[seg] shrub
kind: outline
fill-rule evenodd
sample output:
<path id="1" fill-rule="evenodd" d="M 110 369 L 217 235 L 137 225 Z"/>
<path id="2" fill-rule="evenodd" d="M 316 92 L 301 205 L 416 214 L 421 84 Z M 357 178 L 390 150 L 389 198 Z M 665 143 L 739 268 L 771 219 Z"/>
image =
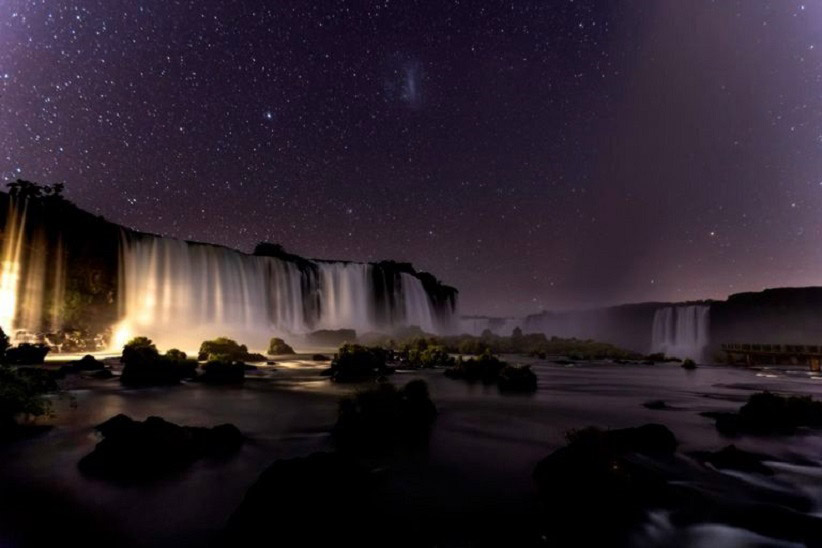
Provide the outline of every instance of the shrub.
<path id="1" fill-rule="evenodd" d="M 387 351 L 379 347 L 369 347 L 353 344 L 344 344 L 335 355 L 327 374 L 331 376 L 332 380 L 339 382 L 358 382 L 374 379 L 391 372 L 387 366 Z"/>
<path id="2" fill-rule="evenodd" d="M 474 382 L 481 381 L 486 384 L 492 384 L 497 382 L 500 373 L 508 364 L 486 350 L 480 357 L 464 360 L 460 359 L 454 366 L 447 369 L 445 373 L 449 378 L 466 380 L 470 382 Z"/>
<path id="3" fill-rule="evenodd" d="M 260 354 L 250 353 L 246 345 L 242 345 L 233 340 L 226 337 L 219 337 L 215 339 L 204 341 L 199 350 L 198 357 L 199 361 L 212 360 L 253 361 L 266 361 L 266 357 Z"/>
<path id="4" fill-rule="evenodd" d="M 271 338 L 268 350 L 268 354 L 271 355 L 293 354 L 295 353 L 292 347 L 287 344 L 282 338 L 275 338 Z"/>
<path id="5" fill-rule="evenodd" d="M 42 394 L 57 389 L 52 377 L 45 378 L 46 371 L 40 370 L 36 374 L 15 369 L 5 366 L 0 366 L 0 431 L 13 427 L 16 423 L 17 415 L 41 416 L 51 411 L 51 403 L 44 398 Z"/>
<path id="6" fill-rule="evenodd" d="M 196 360 L 188 359 L 185 353 L 176 349 L 169 350 L 165 355 L 161 355 L 151 340 L 145 337 L 135 337 L 124 346 L 121 361 L 124 365 L 120 381 L 125 385 L 136 386 L 167 385 L 179 383 L 181 379 L 190 378 L 196 375 Z"/>

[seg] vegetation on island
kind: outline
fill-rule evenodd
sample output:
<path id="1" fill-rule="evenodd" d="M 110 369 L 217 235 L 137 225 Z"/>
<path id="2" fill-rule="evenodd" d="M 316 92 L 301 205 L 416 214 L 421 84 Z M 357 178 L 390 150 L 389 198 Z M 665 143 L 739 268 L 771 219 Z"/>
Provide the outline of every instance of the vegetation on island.
<path id="1" fill-rule="evenodd" d="M 641 354 L 620 348 L 608 343 L 571 338 L 548 337 L 542 333 L 534 333 L 524 334 L 520 328 L 515 328 L 510 336 L 497 335 L 486 329 L 480 336 L 464 334 L 455 336 L 436 336 L 425 333 L 418 329 L 409 329 L 397 336 L 382 335 L 370 338 L 369 342 L 399 351 L 418 348 L 424 343 L 424 347 L 437 347 L 450 354 L 479 356 L 487 351 L 493 354 L 521 354 L 544 359 L 550 356 L 564 356 L 574 360 L 640 360 L 646 358 Z"/>
<path id="2" fill-rule="evenodd" d="M 0 437 L 4 437 L 17 428 L 19 419 L 38 417 L 49 414 L 52 408 L 51 403 L 44 395 L 57 392 L 59 389 L 51 372 L 35 367 L 11 367 L 8 362 L 8 355 L 11 348 L 8 336 L 0 328 Z"/>
<path id="3" fill-rule="evenodd" d="M 528 365 L 516 366 L 508 364 L 486 350 L 481 356 L 465 359 L 460 357 L 452 367 L 446 369 L 445 374 L 448 378 L 464 380 L 472 383 L 480 382 L 486 385 L 496 384 L 501 392 L 512 393 L 516 392 L 525 393 L 537 391 L 537 376 Z"/>
<path id="4" fill-rule="evenodd" d="M 375 346 L 371 347 L 354 344 L 343 344 L 332 359 L 330 368 L 322 373 L 337 382 L 360 382 L 378 379 L 392 372 L 388 365 L 389 351 L 381 347 Z"/>
<path id="5" fill-rule="evenodd" d="M 200 361 L 212 360 L 225 361 L 242 361 L 246 362 L 251 361 L 266 361 L 266 357 L 257 353 L 250 353 L 246 345 L 243 345 L 232 339 L 225 337 L 218 337 L 218 338 L 204 341 L 201 345 L 199 350 L 198 357 Z"/>
<path id="6" fill-rule="evenodd" d="M 289 345 L 281 338 L 274 337 L 270 341 L 268 350 L 267 354 L 274 356 L 279 355 L 294 354 L 295 352 L 293 348 Z"/>
<path id="7" fill-rule="evenodd" d="M 121 359 L 123 369 L 120 379 L 124 385 L 133 386 L 171 385 L 179 383 L 183 379 L 196 377 L 197 360 L 189 359 L 185 353 L 176 349 L 171 349 L 162 356 L 151 340 L 146 337 L 134 337 L 123 348 Z"/>

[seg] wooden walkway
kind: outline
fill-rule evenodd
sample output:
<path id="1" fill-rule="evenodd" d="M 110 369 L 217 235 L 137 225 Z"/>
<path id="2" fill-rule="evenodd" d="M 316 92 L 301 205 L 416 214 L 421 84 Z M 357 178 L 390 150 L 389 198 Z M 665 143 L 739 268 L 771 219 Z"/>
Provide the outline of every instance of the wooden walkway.
<path id="1" fill-rule="evenodd" d="M 743 362 L 747 365 L 802 365 L 807 366 L 813 371 L 819 371 L 822 363 L 822 345 L 761 344 L 722 344 L 721 348 L 728 358 L 728 363 L 738 363 Z"/>

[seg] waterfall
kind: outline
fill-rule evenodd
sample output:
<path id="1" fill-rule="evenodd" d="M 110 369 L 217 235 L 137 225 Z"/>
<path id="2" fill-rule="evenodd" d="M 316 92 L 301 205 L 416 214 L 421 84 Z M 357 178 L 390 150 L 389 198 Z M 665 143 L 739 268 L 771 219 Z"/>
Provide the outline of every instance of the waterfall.
<path id="1" fill-rule="evenodd" d="M 0 270 L 0 327 L 15 342 L 25 342 L 42 337 L 45 331 L 56 331 L 62 327 L 62 313 L 65 296 L 65 259 L 60 238 L 56 237 L 57 245 L 52 245 L 43 226 L 29 221 L 27 200 L 9 199 L 3 234 Z"/>
<path id="2" fill-rule="evenodd" d="M 657 309 L 654 315 L 652 330 L 652 352 L 661 353 L 674 357 L 701 360 L 705 358 L 704 353 L 709 341 L 709 327 L 710 307 L 706 305 L 683 305 Z"/>
<path id="3" fill-rule="evenodd" d="M 195 350 L 202 340 L 226 335 L 254 348 L 263 348 L 270 337 L 300 335 L 318 329 L 354 329 L 361 333 L 371 331 L 389 332 L 398 327 L 416 325 L 431 333 L 447 330 L 453 310 L 438 306 L 415 275 L 391 270 L 381 264 L 298 260 L 269 256 L 249 255 L 223 247 L 139 234 L 124 233 L 121 249 L 120 288 L 121 323 L 116 331 L 113 346 L 119 346 L 131 336 L 146 335 L 163 347 L 177 346 Z"/>

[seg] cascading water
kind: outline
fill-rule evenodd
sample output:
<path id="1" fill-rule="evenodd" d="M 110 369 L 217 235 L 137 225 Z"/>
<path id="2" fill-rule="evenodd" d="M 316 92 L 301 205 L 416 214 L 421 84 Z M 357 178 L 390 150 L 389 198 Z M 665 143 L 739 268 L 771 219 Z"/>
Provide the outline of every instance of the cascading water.
<path id="1" fill-rule="evenodd" d="M 390 272 L 379 264 L 320 261 L 293 261 L 271 256 L 248 255 L 223 247 L 144 235 L 123 234 L 120 274 L 121 322 L 113 342 L 116 347 L 133 335 L 147 335 L 164 348 L 173 345 L 194 350 L 202 340 L 219 336 L 229 336 L 256 348 L 262 348 L 271 336 L 301 334 L 318 329 L 354 329 L 359 332 L 391 330 L 396 327 L 416 325 L 428 332 L 447 331 L 453 309 L 435 303 L 418 277 L 404 272 Z"/>
<path id="2" fill-rule="evenodd" d="M 668 356 L 698 360 L 704 359 L 704 354 L 709 342 L 709 329 L 710 305 L 684 305 L 661 308 L 655 311 L 652 329 L 652 352 L 663 353 Z"/>
<path id="3" fill-rule="evenodd" d="M 0 272 L 0 328 L 11 337 L 13 342 L 25 342 L 46 331 L 54 331 L 61 328 L 63 303 L 65 295 L 65 280 L 64 255 L 59 237 L 56 245 L 51 245 L 42 226 L 29 226 L 27 219 L 27 201 L 10 199 L 3 233 Z"/>

